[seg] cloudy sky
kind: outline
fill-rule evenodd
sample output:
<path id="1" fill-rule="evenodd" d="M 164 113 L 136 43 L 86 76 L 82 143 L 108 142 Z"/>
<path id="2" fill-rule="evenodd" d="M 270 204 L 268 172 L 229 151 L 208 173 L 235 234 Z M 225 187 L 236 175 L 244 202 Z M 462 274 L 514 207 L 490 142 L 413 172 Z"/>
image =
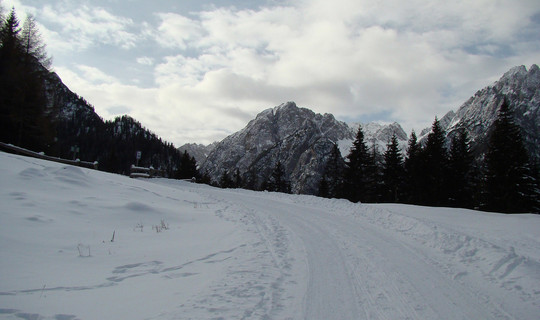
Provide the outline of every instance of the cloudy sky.
<path id="1" fill-rule="evenodd" d="M 262 110 L 290 101 L 320 113 L 333 113 L 339 120 L 362 122 L 372 121 L 399 122 L 407 132 L 429 126 L 435 117 L 456 109 L 478 90 L 494 82 L 513 66 L 540 64 L 540 1 L 536 0 L 273 0 L 140 0 L 0 0 L 5 9 L 15 7 L 21 21 L 28 12 L 35 15 L 53 61 L 53 67 L 68 87 L 91 103 L 103 119 L 111 119 L 118 115 L 129 114 L 155 133 L 178 146 L 188 142 L 211 143 L 241 129 Z"/>

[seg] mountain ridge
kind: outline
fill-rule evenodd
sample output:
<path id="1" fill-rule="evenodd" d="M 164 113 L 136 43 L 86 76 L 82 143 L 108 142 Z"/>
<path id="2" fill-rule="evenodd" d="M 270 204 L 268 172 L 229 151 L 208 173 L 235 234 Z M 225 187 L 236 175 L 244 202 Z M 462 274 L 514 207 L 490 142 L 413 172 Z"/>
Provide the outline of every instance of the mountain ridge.
<path id="1" fill-rule="evenodd" d="M 347 155 L 358 127 L 362 126 L 367 147 L 375 147 L 379 153 L 383 153 L 393 133 L 398 139 L 402 154 L 405 154 L 408 139 L 406 133 L 398 123 L 382 124 L 374 122 L 366 124 L 348 124 L 338 120 L 330 113 L 318 114 L 309 109 L 299 107 L 293 102 L 287 102 L 272 108 L 264 109 L 242 129 L 234 133 L 217 143 L 204 162 L 199 167 L 215 181 L 219 181 L 219 177 L 225 173 L 231 174 L 238 169 L 243 179 L 249 179 L 248 186 L 257 188 L 268 178 L 278 161 L 283 164 L 290 180 L 293 192 L 315 194 L 332 144 L 338 144 L 343 157 Z M 468 131 L 471 139 L 471 148 L 477 157 L 482 157 L 486 150 L 491 127 L 497 116 L 502 99 L 506 98 L 514 109 L 517 124 L 522 127 L 525 144 L 534 162 L 540 159 L 540 152 L 536 146 L 540 144 L 540 130 L 538 124 L 540 120 L 540 68 L 535 64 L 528 69 L 524 66 L 513 67 L 491 85 L 479 90 L 456 110 L 449 111 L 439 121 L 446 132 L 448 141 L 460 130 L 464 129 Z M 423 129 L 419 137 L 420 141 L 425 140 L 431 128 Z"/>
<path id="2" fill-rule="evenodd" d="M 453 137 L 459 130 L 466 129 L 470 136 L 472 149 L 476 156 L 481 156 L 487 149 L 488 140 L 492 125 L 496 118 L 503 99 L 506 99 L 513 110 L 515 122 L 521 127 L 525 145 L 533 161 L 540 161 L 540 149 L 536 146 L 540 145 L 540 68 L 534 63 L 528 70 L 524 65 L 513 67 L 494 83 L 479 90 L 455 111 L 450 111 L 440 119 L 441 126 L 447 133 L 448 137 Z M 421 132 L 420 139 L 425 138 L 431 129 L 427 128 Z"/>
<path id="3" fill-rule="evenodd" d="M 238 170 L 248 186 L 256 189 L 260 188 L 264 182 L 268 180 L 273 168 L 280 162 L 284 167 L 290 181 L 292 192 L 313 194 L 317 193 L 319 183 L 328 157 L 334 144 L 338 144 L 344 157 L 348 152 L 360 124 L 351 127 L 347 123 L 337 120 L 333 115 L 328 113 L 322 114 L 316 113 L 309 109 L 300 107 L 290 101 L 275 107 L 263 110 L 241 130 L 232 134 L 219 142 L 201 166 L 201 170 L 206 173 L 215 181 L 219 181 L 220 177 L 225 173 L 231 174 Z M 402 144 L 406 144 L 406 135 L 398 122 L 386 125 L 380 124 L 372 124 L 366 127 L 366 136 L 374 146 L 385 146 L 392 134 L 396 133 Z"/>

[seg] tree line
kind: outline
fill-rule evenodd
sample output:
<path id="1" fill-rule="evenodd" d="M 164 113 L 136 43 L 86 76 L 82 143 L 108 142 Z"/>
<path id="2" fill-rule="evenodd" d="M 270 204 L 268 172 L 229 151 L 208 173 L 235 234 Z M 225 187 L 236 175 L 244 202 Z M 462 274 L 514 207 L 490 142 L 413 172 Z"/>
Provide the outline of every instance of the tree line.
<path id="1" fill-rule="evenodd" d="M 510 213 L 521 212 L 538 212 L 540 208 L 540 193 L 538 183 L 538 166 L 531 162 L 527 151 L 524 146 L 520 128 L 513 120 L 513 115 L 506 99 L 500 96 L 501 104 L 497 119 L 491 129 L 488 150 L 484 157 L 475 159 L 471 150 L 471 143 L 467 131 L 463 129 L 454 134 L 447 145 L 446 133 L 437 119 L 433 122 L 431 130 L 424 144 L 419 143 L 414 131 L 410 135 L 405 156 L 401 153 L 396 135 L 391 138 L 383 155 L 379 155 L 373 147 L 370 151 L 364 139 L 364 135 L 361 127 L 359 128 L 349 154 L 343 159 L 336 144 L 332 150 L 319 186 L 319 196 L 333 198 L 345 198 L 355 202 L 395 202 L 434 206 L 444 206 L 481 209 L 490 211 Z"/>
<path id="2" fill-rule="evenodd" d="M 5 16 L 0 4 L 0 141 L 50 155 L 69 159 L 74 158 L 90 161 L 99 161 L 99 169 L 116 173 L 129 174 L 131 165 L 136 164 L 136 151 L 141 151 L 140 166 L 154 167 L 164 173 L 167 177 L 185 179 L 199 176 L 195 159 L 185 152 L 180 152 L 173 145 L 162 140 L 131 117 L 123 116 L 110 121 L 104 121 L 95 112 L 93 107 L 81 97 L 71 92 L 50 69 L 52 59 L 48 56 L 34 17 L 29 15 L 21 27 L 14 8 Z"/>
<path id="3" fill-rule="evenodd" d="M 34 150 L 42 148 L 52 142 L 54 134 L 51 124 L 53 115 L 46 109 L 47 101 L 46 88 L 44 79 L 49 71 L 51 60 L 45 52 L 45 48 L 33 17 L 29 15 L 21 28 L 20 23 L 13 9 L 7 17 L 0 16 L 2 23 L 0 30 L 0 133 L 3 141 Z"/>
<path id="4" fill-rule="evenodd" d="M 292 193 L 291 184 L 286 171 L 282 163 L 278 160 L 269 175 L 259 184 L 256 171 L 252 170 L 249 173 L 247 178 L 243 179 L 238 168 L 232 173 L 227 170 L 223 171 L 220 177 L 219 181 L 212 181 L 206 172 L 203 174 L 202 181 L 217 187 L 224 188 L 242 188 L 257 191 L 266 191 L 286 193 Z"/>

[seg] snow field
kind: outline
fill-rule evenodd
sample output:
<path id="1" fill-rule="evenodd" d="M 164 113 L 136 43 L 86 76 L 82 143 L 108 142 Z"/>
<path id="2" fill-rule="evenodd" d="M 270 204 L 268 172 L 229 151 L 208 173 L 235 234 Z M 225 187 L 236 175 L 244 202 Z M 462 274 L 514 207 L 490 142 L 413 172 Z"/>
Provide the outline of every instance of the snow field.
<path id="1" fill-rule="evenodd" d="M 540 308 L 540 215 L 504 215 L 460 209 L 436 208 L 391 204 L 378 205 L 356 204 L 343 200 L 240 190 L 225 190 L 168 179 L 139 180 L 35 159 L 0 153 L 0 315 L 0 319 L 537 319 Z"/>

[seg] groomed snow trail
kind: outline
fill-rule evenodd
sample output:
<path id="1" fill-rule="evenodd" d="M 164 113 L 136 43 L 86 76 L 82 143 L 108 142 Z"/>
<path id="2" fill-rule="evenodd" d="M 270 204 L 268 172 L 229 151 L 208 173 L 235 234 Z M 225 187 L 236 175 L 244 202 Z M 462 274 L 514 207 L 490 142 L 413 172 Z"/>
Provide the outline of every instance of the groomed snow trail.
<path id="1" fill-rule="evenodd" d="M 464 246 L 476 241 L 465 255 L 471 257 L 479 255 L 478 263 L 463 260 L 453 254 L 461 248 L 443 237 L 447 234 L 426 222 L 407 216 L 401 216 L 383 207 L 355 204 L 340 200 L 326 200 L 302 196 L 291 196 L 276 194 L 212 190 L 212 196 L 218 201 L 232 202 L 251 214 L 251 223 L 255 224 L 258 230 L 277 229 L 276 225 L 285 231 L 286 237 L 271 239 L 268 243 L 270 250 L 278 251 L 290 246 L 297 253 L 293 263 L 298 274 L 304 273 L 304 283 L 298 283 L 293 300 L 302 299 L 302 303 L 281 302 L 301 310 L 287 309 L 288 314 L 296 314 L 305 319 L 534 319 L 539 307 L 540 293 L 537 289 L 529 293 L 505 287 L 505 276 L 493 277 L 493 271 L 503 265 L 509 274 L 521 263 L 507 257 L 513 246 L 506 251 L 500 246 L 455 230 L 446 230 L 452 239 L 461 238 L 466 239 L 459 245 Z M 529 264 L 526 271 L 533 275 L 532 280 L 537 282 L 540 277 L 540 265 L 536 256 L 531 258 L 520 256 L 518 260 L 527 260 Z M 416 228 L 431 230 L 442 238 L 437 241 L 426 241 L 418 238 L 429 231 L 410 232 L 412 222 Z M 484 266 L 480 262 L 487 259 L 494 259 L 491 264 Z M 275 313 L 280 318 L 286 318 L 287 314 Z M 538 254 L 537 242 L 531 245 Z M 519 280 L 519 275 L 515 275 L 511 283 Z M 286 239 L 296 239 L 285 246 Z M 220 199 L 220 192 L 227 195 Z"/>

